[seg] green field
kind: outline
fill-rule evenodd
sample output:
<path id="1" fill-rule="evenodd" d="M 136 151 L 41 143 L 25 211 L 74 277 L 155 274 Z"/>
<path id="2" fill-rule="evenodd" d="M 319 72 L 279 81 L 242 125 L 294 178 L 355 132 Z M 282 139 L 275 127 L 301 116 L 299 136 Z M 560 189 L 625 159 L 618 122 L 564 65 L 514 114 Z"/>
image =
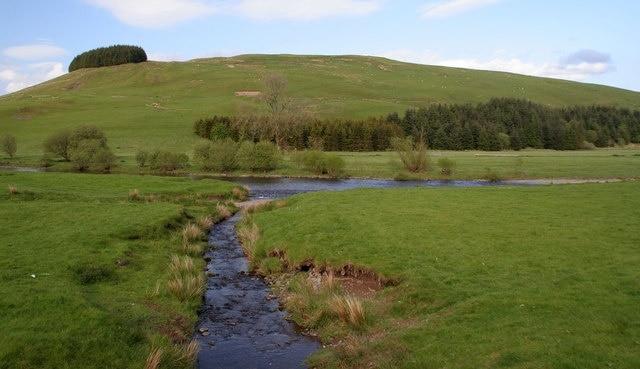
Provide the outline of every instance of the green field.
<path id="1" fill-rule="evenodd" d="M 190 367 L 193 353 L 186 338 L 192 333 L 201 296 L 179 297 L 170 290 L 174 254 L 199 271 L 203 263 L 197 248 L 183 242 L 185 227 L 205 217 L 221 218 L 217 204 L 232 198 L 234 185 L 221 181 L 157 176 L 146 168 L 137 168 L 136 151 L 161 149 L 190 154 L 200 139 L 193 133 L 193 122 L 202 117 L 264 112 L 265 102 L 236 92 L 263 90 L 263 77 L 281 72 L 288 82 L 288 97 L 320 118 L 367 118 L 437 103 L 480 103 L 495 97 L 519 98 L 550 106 L 607 105 L 640 110 L 640 93 L 603 86 L 503 73 L 409 64 L 376 57 L 350 56 L 247 55 L 172 63 L 150 62 L 76 71 L 36 86 L 0 98 L 0 136 L 10 132 L 18 141 L 14 158 L 0 152 L 0 166 L 39 166 L 44 153 L 43 141 L 53 133 L 85 124 L 101 127 L 118 162 L 110 175 L 0 171 L 0 282 L 0 368 L 91 368 Z M 346 161 L 345 176 L 371 178 L 428 179 L 624 179 L 628 182 L 525 187 L 441 188 L 348 191 L 299 195 L 254 216 L 262 235 L 254 251 L 258 270 L 277 270 L 282 262 L 266 254 L 273 248 L 284 252 L 292 266 L 310 260 L 339 267 L 350 262 L 397 283 L 364 300 L 366 323 L 342 324 L 341 313 L 323 311 L 323 298 L 334 302 L 333 290 L 321 299 L 311 293 L 301 305 L 286 302 L 297 321 L 311 320 L 327 347 L 312 358 L 317 367 L 444 368 L 640 368 L 639 199 L 640 147 L 632 146 L 582 151 L 525 150 L 514 152 L 430 152 L 431 167 L 426 173 L 410 174 L 403 169 L 395 152 L 337 153 Z M 281 166 L 268 175 L 309 176 L 287 153 Z M 445 156 L 456 162 L 452 175 L 442 175 L 436 162 Z M 305 272 L 292 281 L 290 294 L 294 299 L 304 288 Z M 54 171 L 70 170 L 69 163 L 55 162 Z M 180 174 L 203 172 L 195 163 Z"/>
<path id="2" fill-rule="evenodd" d="M 318 367 L 441 368 L 640 368 L 640 286 L 638 278 L 640 265 L 640 202 L 638 181 L 603 184 L 557 185 L 526 187 L 371 189 L 297 195 L 265 212 L 252 215 L 261 232 L 254 254 L 256 265 L 273 267 L 274 261 L 266 257 L 270 250 L 281 250 L 292 269 L 301 264 L 330 265 L 336 269 L 346 264 L 377 272 L 379 276 L 400 282 L 363 301 L 368 312 L 366 327 L 359 329 L 339 324 L 339 319 L 323 320 L 322 314 L 330 315 L 333 308 L 329 305 L 324 312 L 318 307 L 320 297 L 311 298 L 317 320 L 311 320 L 329 348 L 317 354 L 314 362 Z M 292 313 L 302 322 L 310 320 L 308 306 Z"/>
<path id="3" fill-rule="evenodd" d="M 198 139 L 192 131 L 193 123 L 200 118 L 216 115 L 234 115 L 265 110 L 265 103 L 251 97 L 236 96 L 236 92 L 251 90 L 264 90 L 263 77 L 271 73 L 282 73 L 288 82 L 288 96 L 320 118 L 359 118 L 385 116 L 393 111 L 403 115 L 407 108 L 417 108 L 433 103 L 472 103 L 485 102 L 494 97 L 513 97 L 553 106 L 588 105 L 609 105 L 639 109 L 640 93 L 603 86 L 511 74 L 410 64 L 377 57 L 348 56 L 244 55 L 232 58 L 216 58 L 173 63 L 151 62 L 103 68 L 78 70 L 42 84 L 0 98 L 0 134 L 8 132 L 17 137 L 19 157 L 35 160 L 43 155 L 42 143 L 51 133 L 61 129 L 90 124 L 103 129 L 115 154 L 120 157 L 132 157 L 138 149 L 153 150 L 157 148 L 190 153 Z"/>
<path id="4" fill-rule="evenodd" d="M 3 257 L 0 263 L 0 302 L 2 334 L 0 338 L 0 368 L 142 368 L 153 350 L 162 350 L 165 367 L 191 367 L 191 360 L 183 356 L 192 334 L 201 300 L 200 296 L 182 301 L 167 291 L 171 256 L 184 254 L 179 228 L 204 216 L 219 218 L 216 209 L 217 200 L 208 200 L 212 196 L 231 199 L 233 184 L 210 180 L 195 181 L 183 178 L 42 173 L 24 173 L 0 171 L 0 251 Z M 192 259 L 199 270 L 203 261 L 199 256 Z"/>

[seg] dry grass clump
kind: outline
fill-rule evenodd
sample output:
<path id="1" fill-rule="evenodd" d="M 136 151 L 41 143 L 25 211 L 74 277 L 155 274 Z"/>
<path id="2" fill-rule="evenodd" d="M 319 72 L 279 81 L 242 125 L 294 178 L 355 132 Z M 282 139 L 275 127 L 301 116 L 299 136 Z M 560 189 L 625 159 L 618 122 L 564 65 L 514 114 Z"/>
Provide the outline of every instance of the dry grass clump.
<path id="1" fill-rule="evenodd" d="M 195 340 L 191 340 L 188 344 L 178 347 L 179 352 L 179 356 L 178 360 L 188 362 L 195 362 L 195 360 L 200 348 L 199 343 Z"/>
<path id="2" fill-rule="evenodd" d="M 260 236 L 260 232 L 259 228 L 256 223 L 244 224 L 238 230 L 238 237 L 241 243 L 242 248 L 250 263 L 253 263 L 255 256 L 255 249 Z"/>
<path id="3" fill-rule="evenodd" d="M 215 223 L 215 222 L 212 217 L 204 216 L 206 217 L 201 217 L 197 219 L 197 223 L 200 228 L 204 231 L 208 231 L 212 229 Z"/>
<path id="4" fill-rule="evenodd" d="M 204 235 L 204 233 L 198 224 L 191 223 L 187 223 L 182 229 L 183 243 L 188 243 L 192 241 L 198 241 L 202 239 Z"/>
<path id="5" fill-rule="evenodd" d="M 216 210 L 218 214 L 222 217 L 226 219 L 227 219 L 234 215 L 233 214 L 228 208 L 228 207 L 223 204 L 219 203 L 216 206 Z"/>
<path id="6" fill-rule="evenodd" d="M 158 368 L 162 358 L 163 353 L 162 349 L 158 348 L 154 348 L 148 356 L 146 362 L 145 369 L 156 369 Z"/>
<path id="7" fill-rule="evenodd" d="M 140 193 L 138 189 L 131 189 L 129 193 L 129 199 L 135 201 L 139 200 L 140 198 Z"/>
<path id="8" fill-rule="evenodd" d="M 10 195 L 15 195 L 19 193 L 18 188 L 16 186 L 12 185 L 8 185 L 8 190 Z"/>
<path id="9" fill-rule="evenodd" d="M 205 285 L 205 279 L 204 274 L 198 271 L 190 256 L 181 257 L 173 254 L 169 268 L 169 272 L 170 276 L 167 285 L 168 290 L 175 296 L 182 301 L 185 301 L 194 298 L 199 298 L 204 293 Z"/>
<path id="10" fill-rule="evenodd" d="M 366 313 L 361 300 L 356 297 L 348 295 L 336 295 L 332 300 L 331 306 L 333 311 L 340 319 L 344 323 L 355 328 L 361 328 L 366 325 Z"/>
<path id="11" fill-rule="evenodd" d="M 249 191 L 249 190 L 246 186 L 241 188 L 239 187 L 234 187 L 232 191 L 232 194 L 235 199 L 240 200 L 244 200 L 247 198 Z"/>

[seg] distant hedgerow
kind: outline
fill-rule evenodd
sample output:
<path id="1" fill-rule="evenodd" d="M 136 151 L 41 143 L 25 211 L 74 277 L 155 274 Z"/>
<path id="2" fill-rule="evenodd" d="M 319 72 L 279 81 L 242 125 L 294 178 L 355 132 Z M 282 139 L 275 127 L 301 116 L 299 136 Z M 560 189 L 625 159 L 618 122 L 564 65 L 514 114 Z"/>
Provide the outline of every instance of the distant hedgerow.
<path id="1" fill-rule="evenodd" d="M 69 66 L 69 72 L 84 68 L 93 68 L 131 63 L 138 63 L 147 61 L 147 57 L 146 53 L 141 47 L 124 45 L 113 45 L 115 46 L 103 47 L 91 50 L 78 55 L 73 59 Z"/>

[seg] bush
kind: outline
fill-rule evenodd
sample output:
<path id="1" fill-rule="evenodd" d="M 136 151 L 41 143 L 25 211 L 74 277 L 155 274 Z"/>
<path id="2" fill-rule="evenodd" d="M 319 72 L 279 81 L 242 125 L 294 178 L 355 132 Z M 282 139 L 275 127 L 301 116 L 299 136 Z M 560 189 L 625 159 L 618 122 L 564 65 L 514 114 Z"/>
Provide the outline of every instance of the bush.
<path id="1" fill-rule="evenodd" d="M 116 157 L 112 153 L 108 147 L 102 145 L 101 141 L 96 139 L 87 139 L 79 142 L 76 147 L 70 149 L 70 159 L 76 170 L 82 171 L 87 170 L 108 170 L 112 167 L 116 160 Z"/>
<path id="2" fill-rule="evenodd" d="M 318 150 L 308 150 L 294 155 L 293 160 L 296 165 L 303 167 L 303 168 L 312 172 L 317 175 L 326 174 L 333 178 L 337 178 L 343 174 L 345 163 L 343 158 L 336 154 L 328 154 Z"/>
<path id="3" fill-rule="evenodd" d="M 149 155 L 150 154 L 146 151 L 142 150 L 138 150 L 136 154 L 135 159 L 138 164 L 140 168 L 144 167 L 147 162 Z"/>
<path id="4" fill-rule="evenodd" d="M 171 171 L 187 167 L 189 161 L 189 157 L 183 153 L 172 153 L 168 151 L 160 150 L 156 150 L 149 155 L 149 164 L 150 168 L 154 170 Z"/>
<path id="5" fill-rule="evenodd" d="M 423 172 L 427 170 L 429 162 L 426 152 L 426 146 L 422 141 L 415 145 L 414 145 L 412 137 L 407 137 L 403 139 L 398 137 L 391 138 L 391 146 L 399 155 L 402 162 L 406 170 L 414 173 Z"/>
<path id="6" fill-rule="evenodd" d="M 8 133 L 4 135 L 0 141 L 1 149 L 11 157 L 9 158 L 13 158 L 13 155 L 16 153 L 17 149 L 17 141 L 15 137 L 9 133 Z"/>
<path id="7" fill-rule="evenodd" d="M 44 141 L 44 145 L 45 153 L 51 154 L 55 157 L 62 157 L 65 161 L 70 161 L 70 157 L 69 153 L 71 132 L 70 130 L 62 130 L 53 133 Z"/>
<path id="8" fill-rule="evenodd" d="M 236 158 L 239 166 L 243 169 L 247 169 L 253 171 L 269 171 L 275 169 L 281 161 L 281 155 L 277 147 L 274 143 L 266 141 L 262 141 L 255 144 L 250 141 L 245 141 L 240 144 L 238 149 Z"/>
<path id="9" fill-rule="evenodd" d="M 451 159 L 446 157 L 443 157 L 438 159 L 438 164 L 441 169 L 441 173 L 445 175 L 450 175 L 453 173 L 453 169 L 455 166 L 455 161 Z"/>
<path id="10" fill-rule="evenodd" d="M 236 154 L 238 150 L 238 146 L 235 142 L 228 138 L 223 140 L 217 140 L 213 142 L 208 142 L 198 145 L 194 150 L 194 159 L 201 165 L 204 170 L 219 172 L 227 172 L 236 168 Z"/>

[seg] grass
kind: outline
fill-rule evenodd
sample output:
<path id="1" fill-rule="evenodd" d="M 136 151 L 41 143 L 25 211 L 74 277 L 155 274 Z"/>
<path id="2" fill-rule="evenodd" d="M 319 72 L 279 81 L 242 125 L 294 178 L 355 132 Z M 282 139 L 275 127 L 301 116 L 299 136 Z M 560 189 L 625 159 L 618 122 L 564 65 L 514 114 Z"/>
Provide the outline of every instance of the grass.
<path id="1" fill-rule="evenodd" d="M 0 251 L 4 257 L 0 260 L 0 325 L 3 333 L 0 339 L 0 368 L 141 368 L 148 362 L 149 367 L 166 367 L 189 368 L 192 364 L 184 353 L 188 348 L 201 297 L 179 299 L 173 296 L 166 286 L 171 277 L 169 256 L 183 252 L 179 236 L 182 226 L 199 217 L 215 215 L 217 200 L 209 202 L 201 198 L 231 198 L 234 184 L 210 180 L 196 181 L 184 178 L 44 173 L 0 172 L 0 186 L 12 185 L 21 190 L 15 194 L 0 193 Z M 130 188 L 137 188 L 140 194 L 154 194 L 154 201 L 141 201 L 130 198 Z M 195 271 L 201 271 L 203 259 L 180 256 L 180 261 L 191 260 Z"/>
<path id="2" fill-rule="evenodd" d="M 522 187 L 367 189 L 298 195 L 287 200 L 287 206 L 253 214 L 261 236 L 255 247 L 256 264 L 272 250 L 282 250 L 292 266 L 312 260 L 318 265 L 342 266 L 349 263 L 375 271 L 382 277 L 399 281 L 398 285 L 379 292 L 373 301 L 368 302 L 372 316 L 363 331 L 337 330 L 335 325 L 319 326 L 319 333 L 330 348 L 315 355 L 313 364 L 319 367 L 358 367 L 371 364 L 375 367 L 420 368 L 470 368 L 493 367 L 528 368 L 636 368 L 640 366 L 640 289 L 637 272 L 640 268 L 640 201 L 637 196 L 640 183 L 632 182 Z M 314 299 L 308 299 L 307 313 L 316 311 Z M 311 317 L 299 316 L 302 323 Z"/>
<path id="3" fill-rule="evenodd" d="M 245 90 L 264 90 L 262 78 L 269 73 L 280 72 L 288 81 L 288 95 L 321 118 L 360 118 L 384 116 L 395 111 L 402 115 L 408 109 L 435 103 L 483 103 L 494 97 L 515 97 L 553 106 L 584 105 L 613 105 L 638 109 L 640 93 L 603 86 L 503 73 L 409 64 L 377 57 L 351 56 L 244 55 L 232 58 L 217 58 L 176 63 L 151 62 L 103 68 L 78 70 L 42 84 L 0 98 L 0 132 L 9 132 L 17 138 L 17 157 L 12 162 L 38 162 L 42 156 L 42 143 L 52 133 L 62 129 L 90 123 L 102 128 L 109 140 L 109 146 L 123 163 L 135 168 L 135 155 L 138 150 L 150 151 L 160 148 L 171 151 L 190 153 L 198 139 L 192 132 L 194 120 L 215 115 L 235 115 L 245 112 L 264 110 L 266 105 L 252 98 L 235 96 L 235 92 Z"/>

